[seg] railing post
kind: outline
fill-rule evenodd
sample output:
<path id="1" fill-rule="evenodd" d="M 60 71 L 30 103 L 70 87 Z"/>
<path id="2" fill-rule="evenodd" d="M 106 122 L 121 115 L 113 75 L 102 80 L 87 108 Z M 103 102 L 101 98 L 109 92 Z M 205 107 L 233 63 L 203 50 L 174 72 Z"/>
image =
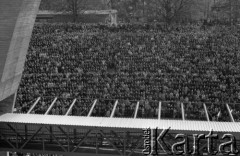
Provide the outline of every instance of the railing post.
<path id="1" fill-rule="evenodd" d="M 184 105 L 185 104 L 181 103 L 182 116 L 182 120 L 185 121 L 185 116 Z"/>
<path id="2" fill-rule="evenodd" d="M 161 118 L 161 112 L 162 106 L 162 102 L 159 102 L 158 117 L 158 120 L 162 119 Z"/>
<path id="3" fill-rule="evenodd" d="M 57 98 L 55 98 L 53 102 L 52 102 L 50 106 L 44 115 L 48 115 L 54 105 L 57 100 Z"/>
<path id="4" fill-rule="evenodd" d="M 139 102 L 138 100 L 137 104 L 134 116 L 134 119 L 138 118 L 137 117 L 137 115 L 139 107 Z"/>
<path id="5" fill-rule="evenodd" d="M 14 113 L 15 103 L 16 105 L 17 94 L 17 90 L 14 95 L 14 98 L 12 108 L 12 113 Z"/>
<path id="6" fill-rule="evenodd" d="M 40 100 L 42 98 L 39 97 L 34 103 L 31 107 L 27 113 L 28 114 L 32 113 L 31 112 Z"/>
<path id="7" fill-rule="evenodd" d="M 97 102 L 97 99 L 96 99 L 93 104 L 88 114 L 88 117 L 90 117 L 95 106 Z"/>
<path id="8" fill-rule="evenodd" d="M 110 117 L 113 118 L 113 117 L 115 113 L 116 108 L 118 103 L 118 100 L 117 100 L 114 105 L 114 108 L 113 109 Z"/>
<path id="9" fill-rule="evenodd" d="M 208 122 L 209 120 L 210 122 L 209 116 L 206 105 L 205 103 L 203 104 L 206 116 Z"/>
<path id="10" fill-rule="evenodd" d="M 232 122 L 236 122 L 235 121 L 233 117 L 232 113 L 228 104 L 226 104 L 227 109 Z"/>
<path id="11" fill-rule="evenodd" d="M 64 115 L 67 116 L 68 116 L 70 112 L 75 104 L 77 100 L 78 99 L 74 99 L 74 100 L 68 110 L 66 114 Z"/>

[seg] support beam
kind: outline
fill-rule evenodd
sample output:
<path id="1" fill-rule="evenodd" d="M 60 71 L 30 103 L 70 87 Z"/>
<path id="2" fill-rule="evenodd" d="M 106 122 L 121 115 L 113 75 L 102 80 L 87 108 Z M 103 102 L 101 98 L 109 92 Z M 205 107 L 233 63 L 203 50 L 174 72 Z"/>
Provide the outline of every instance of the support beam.
<path id="1" fill-rule="evenodd" d="M 28 129 L 27 125 L 24 125 L 25 133 L 25 138 L 27 141 L 28 137 Z"/>
<path id="2" fill-rule="evenodd" d="M 28 140 L 19 148 L 22 149 L 23 149 L 30 140 L 31 142 L 31 139 L 35 137 L 41 130 L 44 126 L 40 126 L 42 127 L 38 127 L 40 128 L 38 129 L 34 132 L 30 138 L 28 138 Z"/>
<path id="3" fill-rule="evenodd" d="M 118 103 L 118 100 L 117 100 L 114 105 L 114 108 L 113 109 L 110 117 L 113 118 L 113 117 L 115 113 L 116 108 Z"/>
<path id="4" fill-rule="evenodd" d="M 228 104 L 226 104 L 227 109 L 230 117 L 231 118 L 231 122 L 235 122 L 234 118 L 233 117 L 232 113 Z"/>
<path id="5" fill-rule="evenodd" d="M 42 98 L 39 97 L 34 103 L 27 113 L 28 114 L 32 113 L 31 112 L 40 100 Z"/>
<path id="6" fill-rule="evenodd" d="M 75 152 L 79 147 L 80 146 L 81 146 L 84 141 L 88 138 L 88 135 L 92 133 L 92 130 L 89 130 L 85 135 L 85 137 L 81 139 L 81 140 L 77 145 L 71 152 Z"/>
<path id="7" fill-rule="evenodd" d="M 57 98 L 55 98 L 53 102 L 52 102 L 50 106 L 46 112 L 45 115 L 48 115 L 54 105 L 57 100 Z"/>
<path id="8" fill-rule="evenodd" d="M 50 137 L 49 135 L 50 141 L 51 144 L 53 141 L 52 135 L 53 131 L 53 127 L 51 126 L 49 127 L 50 133 Z"/>
<path id="9" fill-rule="evenodd" d="M 118 134 L 112 130 L 111 131 L 111 132 L 118 141 L 118 143 L 125 144 L 121 141 L 120 136 L 118 136 Z"/>
<path id="10" fill-rule="evenodd" d="M 98 142 L 99 144 L 98 137 L 98 133 L 96 133 L 96 155 L 100 154 L 99 153 L 99 147 Z"/>
<path id="11" fill-rule="evenodd" d="M 139 138 L 135 144 L 138 145 L 136 147 L 130 150 L 131 151 L 128 155 L 128 156 L 132 156 L 134 153 L 134 151 L 140 147 L 141 147 L 143 139 L 144 138 L 140 137 Z"/>
<path id="12" fill-rule="evenodd" d="M 3 136 L 5 135 L 1 133 L 1 132 L 0 130 L 0 135 L 10 146 L 14 149 L 16 149 L 16 147 L 10 142 L 6 136 Z"/>
<path id="13" fill-rule="evenodd" d="M 66 132 L 59 126 L 58 125 L 58 129 L 69 139 L 67 140 L 73 144 L 75 142 L 69 137 L 69 128 L 67 129 L 68 131 Z"/>
<path id="14" fill-rule="evenodd" d="M 14 95 L 14 98 L 12 107 L 12 111 L 10 112 L 14 113 L 15 106 L 17 97 L 17 90 Z"/>
<path id="15" fill-rule="evenodd" d="M 78 99 L 74 99 L 74 100 L 68 110 L 66 114 L 64 115 L 67 116 L 68 116 L 71 111 L 77 100 Z"/>
<path id="16" fill-rule="evenodd" d="M 209 120 L 210 122 L 209 116 L 206 105 L 205 103 L 203 104 L 206 116 L 208 122 Z"/>
<path id="17" fill-rule="evenodd" d="M 53 138 L 57 143 L 63 150 L 64 152 L 68 152 L 67 151 L 63 145 L 62 145 L 54 134 L 51 134 L 51 135 Z M 50 131 L 46 126 L 45 128 L 49 133 Z"/>
<path id="18" fill-rule="evenodd" d="M 123 152 L 124 156 L 126 155 L 126 143 L 127 145 L 126 139 L 127 139 L 126 135 L 126 131 L 124 131 L 124 138 L 123 143 L 124 141 L 123 146 L 124 146 L 123 149 L 124 147 Z"/>
<path id="19" fill-rule="evenodd" d="M 68 142 L 67 140 L 68 144 L 68 149 L 67 149 L 69 153 L 70 151 L 70 131 L 68 127 L 67 129 L 67 136 L 68 140 L 67 138 Z"/>
<path id="20" fill-rule="evenodd" d="M 88 117 L 90 117 L 95 106 L 97 102 L 97 99 L 96 99 L 93 104 L 88 114 Z"/>
<path id="21" fill-rule="evenodd" d="M 134 116 L 134 119 L 138 118 L 137 117 L 137 115 L 139 107 L 139 102 L 138 100 L 137 104 Z"/>
<path id="22" fill-rule="evenodd" d="M 182 120 L 185 121 L 185 116 L 184 105 L 185 104 L 181 103 L 181 107 L 182 115 Z"/>
<path id="23" fill-rule="evenodd" d="M 105 138 L 112 147 L 121 155 L 123 155 L 123 154 L 114 144 L 107 136 L 106 137 L 102 130 L 101 130 L 99 131 L 103 138 Z"/>
<path id="24" fill-rule="evenodd" d="M 24 139 L 13 127 L 9 124 L 7 124 L 10 129 L 18 136 L 22 139 L 20 140 L 24 140 Z"/>
<path id="25" fill-rule="evenodd" d="M 162 119 L 161 118 L 161 112 L 162 106 L 162 102 L 159 102 L 158 117 L 158 120 Z"/>
<path id="26" fill-rule="evenodd" d="M 19 138 L 18 133 L 14 133 L 16 134 L 16 143 L 15 141 L 16 145 L 17 150 L 19 147 Z M 17 126 L 17 125 L 16 124 L 16 126 Z"/>

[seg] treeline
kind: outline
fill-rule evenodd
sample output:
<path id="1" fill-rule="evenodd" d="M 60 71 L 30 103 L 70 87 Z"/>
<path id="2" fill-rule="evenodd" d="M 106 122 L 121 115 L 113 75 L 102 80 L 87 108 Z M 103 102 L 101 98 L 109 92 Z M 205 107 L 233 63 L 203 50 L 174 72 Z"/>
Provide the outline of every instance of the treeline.
<path id="1" fill-rule="evenodd" d="M 168 24 L 179 22 L 189 22 L 203 20 L 213 20 L 218 21 L 223 20 L 232 23 L 232 24 L 237 23 L 240 13 L 239 8 L 240 0 L 42 0 L 42 5 L 41 3 L 40 9 L 45 10 L 51 10 L 67 12 L 72 14 L 75 20 L 79 14 L 83 14 L 85 10 L 95 10 L 114 9 L 118 10 L 118 20 L 125 22 L 153 22 L 155 21 L 160 22 L 164 22 Z"/>

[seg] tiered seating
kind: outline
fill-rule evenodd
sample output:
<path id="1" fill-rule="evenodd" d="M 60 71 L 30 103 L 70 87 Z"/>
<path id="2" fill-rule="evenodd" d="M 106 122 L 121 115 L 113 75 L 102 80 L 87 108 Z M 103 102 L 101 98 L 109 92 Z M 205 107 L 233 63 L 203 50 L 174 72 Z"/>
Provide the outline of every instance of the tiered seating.
<path id="1" fill-rule="evenodd" d="M 210 120 L 226 121 L 230 121 L 225 104 L 240 103 L 240 90 L 239 77 L 240 73 L 239 54 L 240 43 L 239 41 L 240 33 L 239 28 L 233 27 L 215 26 L 203 31 L 199 26 L 194 25 L 170 27 L 166 31 L 161 27 L 146 25 L 121 25 L 117 27 L 109 27 L 104 25 L 50 24 L 36 24 L 30 46 L 24 73 L 18 93 L 17 104 L 19 112 L 25 112 L 25 109 L 30 107 L 30 101 L 39 97 L 52 96 L 52 100 L 56 97 L 62 98 L 81 99 L 90 99 L 85 101 L 77 102 L 72 111 L 73 115 L 86 116 L 92 105 L 94 100 L 99 99 L 92 112 L 92 116 L 99 116 L 103 117 L 110 116 L 117 99 L 118 103 L 114 117 L 134 117 L 137 104 L 139 101 L 139 106 L 136 118 L 158 118 L 159 101 L 162 102 L 161 118 L 168 119 L 182 119 L 182 107 L 184 108 L 185 114 L 184 118 L 188 120 L 206 120 L 206 116 L 203 103 L 206 103 Z M 70 102 L 63 101 L 56 106 L 67 105 L 59 107 L 59 116 L 62 109 L 69 108 Z M 235 118 L 239 112 L 233 111 Z"/>

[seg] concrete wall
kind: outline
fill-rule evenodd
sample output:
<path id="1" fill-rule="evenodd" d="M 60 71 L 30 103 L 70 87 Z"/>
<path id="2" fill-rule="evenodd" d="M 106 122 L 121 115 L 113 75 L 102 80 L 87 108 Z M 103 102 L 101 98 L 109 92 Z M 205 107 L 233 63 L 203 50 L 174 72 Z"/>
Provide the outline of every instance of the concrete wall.
<path id="1" fill-rule="evenodd" d="M 28 48 L 32 32 L 33 27 L 40 3 L 41 0 L 0 0 L 0 60 L 0 101 L 8 97 L 16 92 L 19 85 L 22 74 Z"/>

